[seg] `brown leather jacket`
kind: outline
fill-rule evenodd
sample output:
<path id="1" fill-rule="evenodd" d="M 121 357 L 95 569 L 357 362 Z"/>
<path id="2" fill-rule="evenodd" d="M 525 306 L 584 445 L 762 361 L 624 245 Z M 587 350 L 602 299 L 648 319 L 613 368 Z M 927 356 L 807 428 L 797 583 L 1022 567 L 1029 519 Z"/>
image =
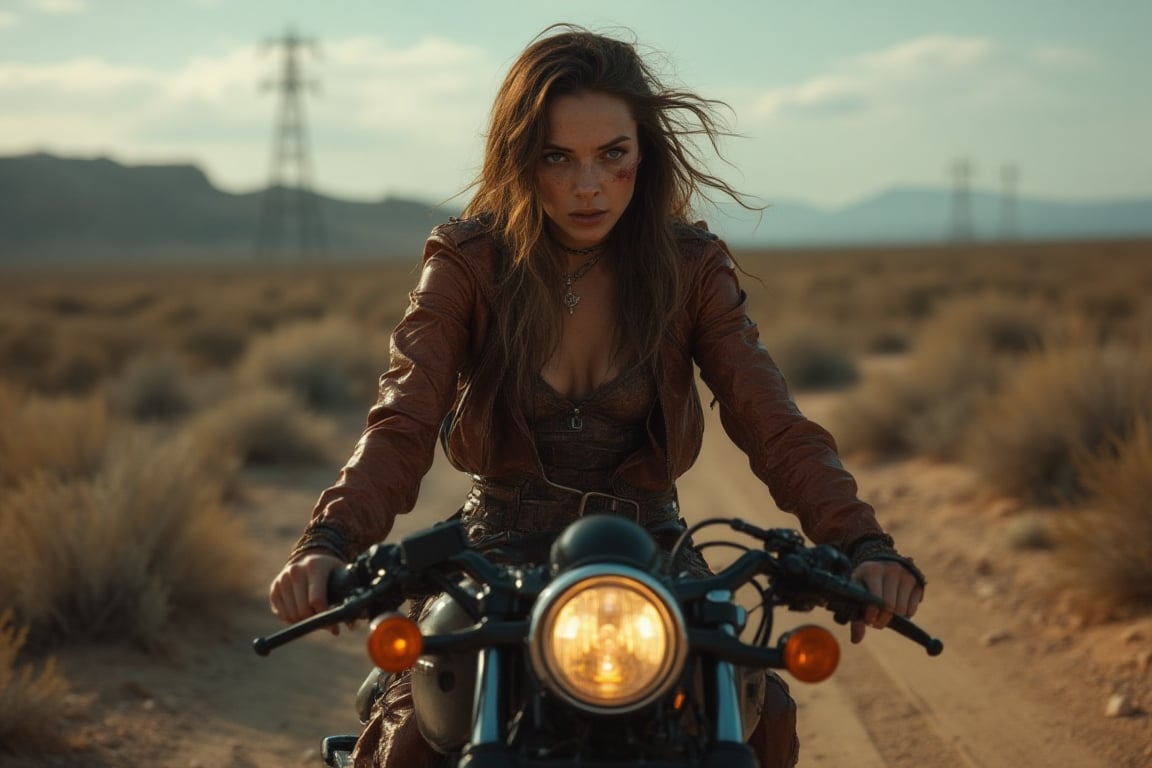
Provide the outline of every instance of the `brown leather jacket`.
<path id="1" fill-rule="evenodd" d="M 437 226 L 426 243 L 419 283 L 411 293 L 408 310 L 392 336 L 389 370 L 381 376 L 378 403 L 370 409 L 363 435 L 335 485 L 324 491 L 291 558 L 321 548 L 348 558 L 389 535 L 396 515 L 413 509 L 422 477 L 429 471 L 446 414 L 455 412 L 443 445 L 452 464 L 463 472 L 513 482 L 542 475 L 524 412 L 504 394 L 505 365 L 494 337 L 493 304 L 501 252 L 480 221 L 470 218 Z M 749 457 L 751 469 L 768 487 L 780 509 L 795 513 L 809 539 L 846 548 L 862 537 L 884 536 L 870 506 L 858 499 L 856 482 L 837 457 L 834 441 L 824 429 L 804 417 L 790 398 L 783 375 L 758 339 L 758 329 L 746 315 L 746 302 L 727 246 L 704 228 L 678 226 L 687 297 L 662 345 L 656 365 L 657 401 L 648 419 L 649 444 L 622 463 L 614 481 L 618 493 L 635 498 L 667 491 L 696 460 L 702 443 L 703 415 L 693 364 L 714 396 L 725 431 Z"/>

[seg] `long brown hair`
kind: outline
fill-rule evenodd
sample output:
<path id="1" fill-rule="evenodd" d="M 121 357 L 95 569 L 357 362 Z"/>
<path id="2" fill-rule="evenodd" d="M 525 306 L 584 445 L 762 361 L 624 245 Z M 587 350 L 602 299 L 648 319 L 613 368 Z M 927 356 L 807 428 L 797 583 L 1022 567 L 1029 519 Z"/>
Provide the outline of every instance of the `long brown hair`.
<path id="1" fill-rule="evenodd" d="M 717 139 L 726 132 L 716 110 L 724 103 L 701 98 L 690 91 L 666 88 L 631 44 L 566 23 L 546 28 L 510 67 L 493 105 L 483 164 L 465 215 L 487 214 L 492 232 L 502 244 L 506 260 L 500 288 L 498 332 L 513 373 L 515 391 L 522 395 L 554 352 L 562 331 L 557 289 L 562 282 L 561 263 L 545 230 L 545 215 L 537 194 L 536 172 L 548 130 L 547 109 L 554 97 L 595 91 L 623 99 L 637 124 L 639 149 L 642 158 L 631 203 L 609 236 L 608 249 L 622 256 L 616 265 L 619 320 L 615 354 L 639 363 L 653 359 L 670 320 L 681 301 L 679 258 L 673 224 L 689 219 L 693 197 L 704 188 L 715 189 L 743 204 L 743 198 L 722 180 L 701 169 L 691 138 L 703 135 L 718 154 Z"/>

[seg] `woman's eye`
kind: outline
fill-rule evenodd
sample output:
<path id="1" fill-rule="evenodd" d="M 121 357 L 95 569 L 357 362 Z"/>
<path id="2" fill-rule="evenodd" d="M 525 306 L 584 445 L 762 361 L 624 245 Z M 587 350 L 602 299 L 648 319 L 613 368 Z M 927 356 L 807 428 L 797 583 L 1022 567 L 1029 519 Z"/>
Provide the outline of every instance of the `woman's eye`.
<path id="1" fill-rule="evenodd" d="M 559 152 L 548 152 L 543 157 L 544 162 L 548 164 L 557 164 L 562 162 L 566 159 L 564 154 Z"/>
<path id="2" fill-rule="evenodd" d="M 609 160 L 618 160 L 624 157 L 626 153 L 625 149 L 616 148 L 607 150 L 604 154 L 605 158 Z"/>

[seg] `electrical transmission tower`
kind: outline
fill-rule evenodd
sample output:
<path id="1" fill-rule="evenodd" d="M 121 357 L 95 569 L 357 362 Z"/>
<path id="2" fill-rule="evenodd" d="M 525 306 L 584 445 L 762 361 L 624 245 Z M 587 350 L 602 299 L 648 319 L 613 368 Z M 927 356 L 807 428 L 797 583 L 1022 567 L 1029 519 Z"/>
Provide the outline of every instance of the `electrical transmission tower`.
<path id="1" fill-rule="evenodd" d="M 953 185 L 951 234 L 954 241 L 968 241 L 973 238 L 974 232 L 971 203 L 971 180 L 973 173 L 973 164 L 969 158 L 960 158 L 952 167 Z"/>
<path id="2" fill-rule="evenodd" d="M 300 258 L 314 258 L 324 256 L 325 240 L 319 200 L 312 187 L 310 158 L 306 139 L 303 103 L 303 92 L 308 87 L 315 87 L 315 83 L 305 79 L 302 74 L 301 55 L 307 46 L 314 54 L 318 50 L 314 41 L 301 38 L 290 28 L 283 37 L 266 43 L 266 47 L 279 48 L 283 53 L 281 70 L 278 78 L 265 83 L 265 88 L 276 88 L 280 95 L 272 153 L 269 180 L 262 202 L 256 256 L 262 259 L 276 258 L 281 251 L 290 227 L 294 224 L 297 253 Z"/>
<path id="3" fill-rule="evenodd" d="M 1001 237 L 1006 240 L 1014 239 L 1017 234 L 1017 190 L 1019 178 L 1019 169 L 1014 165 L 1007 165 L 1002 170 L 1001 177 L 1003 185 L 1003 190 L 1000 209 L 1000 225 Z"/>

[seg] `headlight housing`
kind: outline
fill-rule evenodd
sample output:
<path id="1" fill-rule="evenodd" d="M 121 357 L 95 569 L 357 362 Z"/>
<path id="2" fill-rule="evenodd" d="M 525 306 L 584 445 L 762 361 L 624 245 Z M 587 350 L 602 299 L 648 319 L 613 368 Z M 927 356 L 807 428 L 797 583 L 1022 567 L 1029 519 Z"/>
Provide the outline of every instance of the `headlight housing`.
<path id="1" fill-rule="evenodd" d="M 577 708 L 596 713 L 620 713 L 639 709 L 668 692 L 676 683 L 684 666 L 688 644 L 682 613 L 667 589 L 649 574 L 636 569 L 606 564 L 579 567 L 558 577 L 541 594 L 532 613 L 529 635 L 530 656 L 535 673 L 550 690 Z"/>

